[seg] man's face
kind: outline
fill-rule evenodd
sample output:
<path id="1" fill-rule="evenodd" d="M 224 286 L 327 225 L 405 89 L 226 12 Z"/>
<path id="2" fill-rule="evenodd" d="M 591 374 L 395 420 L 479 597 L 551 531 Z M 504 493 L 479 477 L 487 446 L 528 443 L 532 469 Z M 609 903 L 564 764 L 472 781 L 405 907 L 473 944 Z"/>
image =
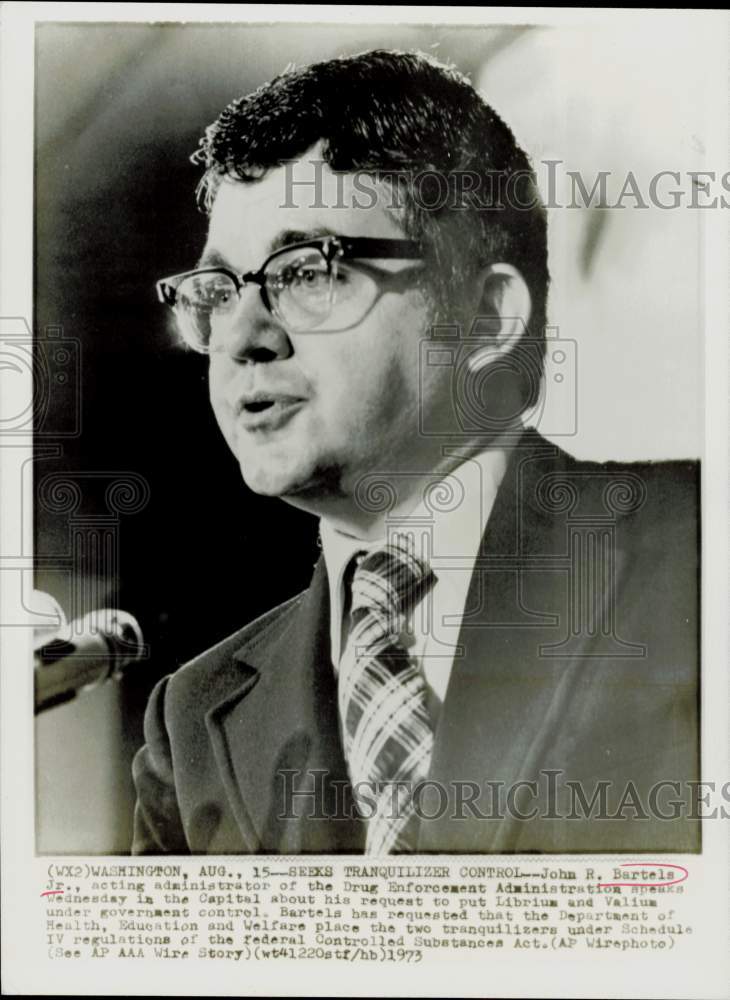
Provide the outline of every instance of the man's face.
<path id="1" fill-rule="evenodd" d="M 426 407 L 431 415 L 447 406 L 451 382 L 448 369 L 428 368 L 425 379 L 419 377 L 419 344 L 427 334 L 432 313 L 426 297 L 417 287 L 413 260 L 368 261 L 384 271 L 414 270 L 413 281 L 406 281 L 402 291 L 387 290 L 356 325 L 339 332 L 290 332 L 265 309 L 257 286 L 246 285 L 228 330 L 210 354 L 210 397 L 220 428 L 240 465 L 245 482 L 257 493 L 278 496 L 317 512 L 352 495 L 360 477 L 371 472 L 427 471 L 437 464 L 433 444 L 419 434 L 419 408 Z M 253 183 L 225 180 L 215 198 L 203 260 L 222 262 L 237 272 L 257 271 L 274 248 L 326 233 L 351 237 L 405 238 L 388 205 L 387 191 L 381 191 L 378 204 L 364 209 L 353 206 L 353 177 L 333 174 L 313 151 L 288 169 L 275 168 Z M 314 160 L 322 177 L 322 197 L 313 205 Z M 308 187 L 287 185 L 292 179 L 308 181 Z"/>

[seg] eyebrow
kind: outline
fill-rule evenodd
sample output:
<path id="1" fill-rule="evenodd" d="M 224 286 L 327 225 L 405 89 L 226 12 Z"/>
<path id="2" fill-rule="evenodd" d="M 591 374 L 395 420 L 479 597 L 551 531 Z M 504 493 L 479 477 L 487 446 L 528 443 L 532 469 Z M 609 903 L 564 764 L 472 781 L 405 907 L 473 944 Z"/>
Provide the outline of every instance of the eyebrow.
<path id="1" fill-rule="evenodd" d="M 269 243 L 262 261 L 277 251 L 293 244 L 304 243 L 324 237 L 337 235 L 333 230 L 327 227 L 318 227 L 308 230 L 285 229 L 279 232 Z M 216 267 L 221 267 L 232 271 L 236 270 L 225 256 L 214 248 L 205 249 L 197 263 L 197 268 Z"/>

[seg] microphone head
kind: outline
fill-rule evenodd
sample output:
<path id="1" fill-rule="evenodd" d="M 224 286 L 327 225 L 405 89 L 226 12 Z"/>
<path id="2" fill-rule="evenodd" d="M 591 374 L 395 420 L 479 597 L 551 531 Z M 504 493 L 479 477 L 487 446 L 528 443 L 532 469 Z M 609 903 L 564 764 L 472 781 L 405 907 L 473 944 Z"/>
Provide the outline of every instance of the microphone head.
<path id="1" fill-rule="evenodd" d="M 113 664 L 110 673 L 114 676 L 124 667 L 142 658 L 147 653 L 141 629 L 135 618 L 127 612 L 117 609 L 104 608 L 91 611 L 70 625 L 78 629 L 78 633 L 85 636 L 97 636 L 104 641 Z"/>
<path id="2" fill-rule="evenodd" d="M 103 683 L 111 677 L 119 679 L 125 668 L 148 654 L 148 649 L 144 645 L 140 626 L 131 614 L 117 609 L 103 608 L 91 612 L 66 624 L 64 628 L 55 631 L 52 638 L 34 652 L 35 714 L 71 699 L 79 692 Z"/>
<path id="3" fill-rule="evenodd" d="M 141 628 L 135 618 L 127 612 L 117 609 L 104 608 L 93 611 L 86 615 L 83 620 L 87 623 L 88 630 L 97 629 L 103 634 L 109 648 L 110 654 L 120 666 L 139 660 L 145 652 Z"/>

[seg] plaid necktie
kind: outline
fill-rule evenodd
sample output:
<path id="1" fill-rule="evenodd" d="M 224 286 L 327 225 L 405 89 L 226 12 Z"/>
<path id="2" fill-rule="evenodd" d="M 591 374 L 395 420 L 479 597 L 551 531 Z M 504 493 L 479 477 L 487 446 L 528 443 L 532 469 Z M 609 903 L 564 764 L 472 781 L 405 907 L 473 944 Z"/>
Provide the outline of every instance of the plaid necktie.
<path id="1" fill-rule="evenodd" d="M 427 776 L 434 739 L 426 704 L 426 686 L 418 667 L 412 664 L 399 638 L 408 615 L 435 581 L 434 573 L 411 553 L 406 539 L 397 536 L 391 543 L 361 560 L 352 581 L 351 630 L 339 671 L 338 696 L 347 760 L 355 798 L 363 814 L 368 817 L 366 854 L 382 854 L 413 849 L 417 822 L 412 800 L 413 786 Z"/>

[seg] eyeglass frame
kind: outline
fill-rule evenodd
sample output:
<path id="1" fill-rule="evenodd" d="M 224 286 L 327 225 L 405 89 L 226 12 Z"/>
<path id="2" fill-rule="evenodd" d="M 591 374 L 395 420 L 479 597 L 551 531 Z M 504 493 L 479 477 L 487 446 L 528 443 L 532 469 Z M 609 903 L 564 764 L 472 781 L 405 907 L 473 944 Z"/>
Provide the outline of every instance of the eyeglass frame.
<path id="1" fill-rule="evenodd" d="M 311 248 L 317 249 L 322 255 L 331 274 L 332 266 L 337 260 L 398 259 L 424 260 L 420 244 L 413 240 L 397 238 L 351 237 L 330 235 L 283 246 L 272 253 L 264 260 L 259 270 L 240 273 L 222 265 L 199 268 L 162 278 L 155 285 L 159 301 L 175 310 L 177 287 L 184 279 L 208 273 L 222 273 L 231 278 L 239 298 L 244 287 L 248 284 L 258 284 L 263 304 L 269 313 L 286 327 L 285 321 L 275 311 L 268 296 L 266 269 L 275 258 L 293 250 Z M 412 276 L 413 268 L 395 272 L 384 271 L 360 264 L 361 268 L 378 282 L 378 294 L 360 319 L 365 317 L 389 286 Z M 317 332 L 315 327 L 310 330 L 298 332 Z"/>

